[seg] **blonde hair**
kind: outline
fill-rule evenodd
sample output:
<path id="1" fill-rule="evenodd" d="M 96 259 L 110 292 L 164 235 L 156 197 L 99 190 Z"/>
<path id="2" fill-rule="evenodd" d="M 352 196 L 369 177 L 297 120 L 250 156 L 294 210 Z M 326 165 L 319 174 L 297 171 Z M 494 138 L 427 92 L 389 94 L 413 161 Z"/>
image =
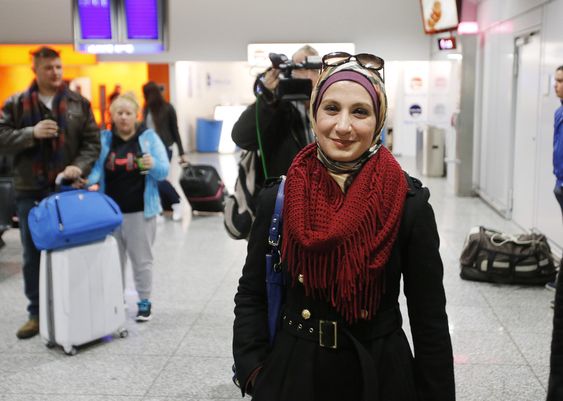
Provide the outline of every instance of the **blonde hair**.
<path id="1" fill-rule="evenodd" d="M 133 106 L 134 109 L 137 114 L 139 112 L 140 106 L 138 102 L 134 93 L 130 91 L 125 93 L 118 96 L 111 104 L 109 109 L 111 114 L 113 115 L 117 109 L 118 105 L 125 102 L 128 103 Z"/>
<path id="2" fill-rule="evenodd" d="M 317 50 L 308 44 L 301 47 L 296 51 L 295 51 L 294 55 L 300 52 L 306 53 L 304 54 L 307 56 L 318 56 L 319 54 Z"/>

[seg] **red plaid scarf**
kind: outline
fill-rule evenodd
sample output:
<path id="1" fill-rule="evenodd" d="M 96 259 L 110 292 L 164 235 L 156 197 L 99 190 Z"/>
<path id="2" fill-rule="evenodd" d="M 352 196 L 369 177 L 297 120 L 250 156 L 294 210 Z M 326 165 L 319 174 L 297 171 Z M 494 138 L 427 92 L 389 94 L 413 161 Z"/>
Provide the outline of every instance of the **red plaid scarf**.
<path id="1" fill-rule="evenodd" d="M 313 144 L 304 148 L 295 159 L 288 173 L 285 190 L 282 258 L 287 261 L 289 271 L 294 283 L 300 273 L 305 276 L 304 285 L 306 294 L 329 302 L 350 323 L 362 318 L 371 319 L 377 311 L 384 286 L 383 270 L 390 257 L 394 242 L 397 236 L 408 186 L 401 167 L 387 149 L 382 147 L 359 171 L 345 194 L 329 174 L 325 166 L 317 159 L 317 147 Z"/>
<path id="2" fill-rule="evenodd" d="M 38 140 L 39 144 L 35 148 L 34 159 L 32 169 L 38 186 L 43 187 L 54 185 L 55 179 L 58 174 L 63 171 L 65 166 L 64 155 L 64 149 L 66 129 L 67 93 L 67 89 L 65 85 L 61 85 L 53 98 L 52 109 L 48 116 L 42 113 L 43 108 L 40 105 L 38 86 L 35 80 L 24 94 L 22 100 L 23 111 L 22 116 L 22 127 L 34 126 L 41 121 L 47 118 L 53 119 L 58 123 L 59 131 L 57 138 Z"/>

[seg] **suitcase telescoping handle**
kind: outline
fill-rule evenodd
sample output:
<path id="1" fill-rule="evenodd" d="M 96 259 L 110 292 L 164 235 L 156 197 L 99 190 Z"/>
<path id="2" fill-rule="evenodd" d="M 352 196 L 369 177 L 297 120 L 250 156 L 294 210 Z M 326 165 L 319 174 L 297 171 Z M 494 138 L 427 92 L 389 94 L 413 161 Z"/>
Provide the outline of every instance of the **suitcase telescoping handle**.
<path id="1" fill-rule="evenodd" d="M 197 167 L 191 164 L 192 163 L 187 163 L 187 165 L 183 168 L 184 172 L 185 175 L 189 177 L 197 177 Z"/>
<path id="2" fill-rule="evenodd" d="M 52 260 L 52 251 L 46 251 L 46 297 L 47 305 L 46 309 L 47 313 L 47 333 L 48 337 L 47 342 L 49 344 L 55 344 L 55 325 L 54 312 L 53 289 L 53 283 Z"/>

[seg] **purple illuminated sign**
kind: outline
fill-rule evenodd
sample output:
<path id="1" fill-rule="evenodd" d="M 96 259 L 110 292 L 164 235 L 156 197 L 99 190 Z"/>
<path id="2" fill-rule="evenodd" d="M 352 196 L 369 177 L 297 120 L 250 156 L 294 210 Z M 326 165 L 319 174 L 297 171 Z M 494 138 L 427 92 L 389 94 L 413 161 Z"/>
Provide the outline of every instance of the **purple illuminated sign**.
<path id="1" fill-rule="evenodd" d="M 159 40 L 158 9 L 158 0 L 125 0 L 125 10 L 127 29 L 127 35 L 129 40 Z"/>
<path id="2" fill-rule="evenodd" d="M 78 0 L 78 10 L 80 21 L 80 26 L 81 38 L 85 40 L 98 40 L 102 39 L 107 40 L 112 40 L 111 19 L 110 0 Z"/>

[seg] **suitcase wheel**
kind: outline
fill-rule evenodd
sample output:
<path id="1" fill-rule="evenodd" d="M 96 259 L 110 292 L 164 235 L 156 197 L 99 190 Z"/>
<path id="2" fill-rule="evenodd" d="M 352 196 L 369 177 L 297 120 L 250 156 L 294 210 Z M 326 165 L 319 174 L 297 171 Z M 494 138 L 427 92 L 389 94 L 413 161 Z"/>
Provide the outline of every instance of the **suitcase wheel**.
<path id="1" fill-rule="evenodd" d="M 45 339 L 44 343 L 46 347 L 50 349 L 54 347 L 55 347 L 56 344 L 53 342 L 46 340 Z"/>
<path id="2" fill-rule="evenodd" d="M 122 338 L 126 338 L 128 335 L 128 330 L 126 329 L 120 329 L 118 332 L 119 337 Z"/>
<path id="3" fill-rule="evenodd" d="M 66 355 L 72 356 L 76 355 L 77 351 L 77 349 L 73 346 L 64 346 L 63 349 Z"/>

